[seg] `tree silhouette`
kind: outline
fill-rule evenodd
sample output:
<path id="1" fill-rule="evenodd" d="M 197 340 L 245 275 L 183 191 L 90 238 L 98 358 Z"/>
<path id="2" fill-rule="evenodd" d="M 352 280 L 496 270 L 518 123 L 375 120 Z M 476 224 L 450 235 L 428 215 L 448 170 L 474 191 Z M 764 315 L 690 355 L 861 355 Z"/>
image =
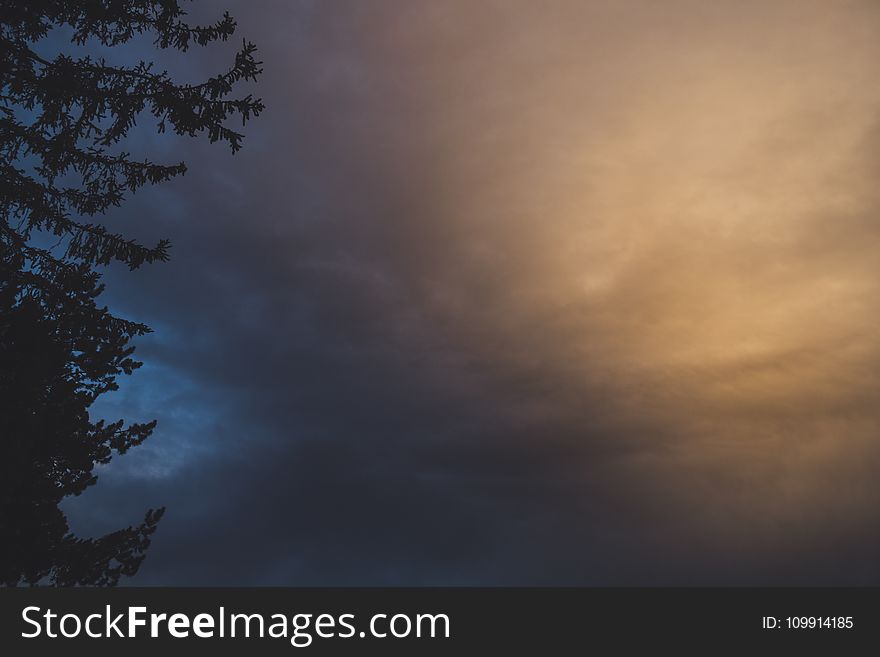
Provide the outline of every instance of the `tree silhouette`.
<path id="1" fill-rule="evenodd" d="M 131 66 L 113 66 L 100 56 L 40 55 L 40 48 L 56 27 L 72 31 L 72 43 L 97 49 L 116 47 L 144 34 L 158 48 L 182 51 L 229 39 L 237 25 L 227 13 L 215 24 L 204 27 L 187 25 L 179 0 L 0 0 L 0 283 L 0 565 L 0 584 L 113 585 L 139 568 L 164 509 L 148 511 L 143 523 L 92 540 L 74 537 L 58 504 L 68 495 L 77 495 L 96 482 L 94 467 L 146 440 L 156 423 L 130 424 L 91 419 L 89 409 L 100 395 L 117 388 L 116 378 L 141 366 L 132 357 L 131 339 L 149 332 L 148 326 L 114 316 L 96 301 L 103 289 L 97 268 L 116 260 L 132 268 L 168 258 L 168 240 L 149 247 L 114 232 L 97 219 L 141 187 L 166 181 L 185 172 L 184 163 L 166 165 L 135 159 L 120 146 L 141 115 L 151 114 L 160 133 L 170 128 L 179 135 L 202 136 L 229 144 L 233 153 L 240 148 L 243 135 L 226 126 L 227 119 L 240 118 L 243 124 L 263 110 L 263 102 L 250 96 L 232 97 L 236 82 L 255 79 L 261 71 L 253 43 L 244 42 L 230 69 L 199 84 L 179 84 L 147 61 Z"/>

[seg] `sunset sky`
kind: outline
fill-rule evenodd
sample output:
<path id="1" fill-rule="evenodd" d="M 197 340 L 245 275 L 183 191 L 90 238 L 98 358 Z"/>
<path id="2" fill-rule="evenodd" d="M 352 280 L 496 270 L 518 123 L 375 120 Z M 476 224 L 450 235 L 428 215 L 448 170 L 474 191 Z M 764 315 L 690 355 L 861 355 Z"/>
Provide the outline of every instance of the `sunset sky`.
<path id="1" fill-rule="evenodd" d="M 143 137 L 135 152 L 190 165 L 186 177 L 140 193 L 106 220 L 143 240 L 172 239 L 172 261 L 133 272 L 108 270 L 109 307 L 156 330 L 137 344 L 144 367 L 96 409 L 111 419 L 160 420 L 154 438 L 101 471 L 98 485 L 67 505 L 75 531 L 89 536 L 138 521 L 147 506 L 169 506 L 136 584 L 637 584 L 880 584 L 880 256 L 880 4 L 873 0 L 298 1 L 194 3 L 193 20 L 213 22 L 228 5 L 243 35 L 258 45 L 265 72 L 253 91 L 267 103 L 239 154 L 174 136 Z M 227 67 L 238 38 L 227 47 L 158 56 L 181 79 L 201 79 Z M 148 47 L 116 56 L 156 56 Z"/>

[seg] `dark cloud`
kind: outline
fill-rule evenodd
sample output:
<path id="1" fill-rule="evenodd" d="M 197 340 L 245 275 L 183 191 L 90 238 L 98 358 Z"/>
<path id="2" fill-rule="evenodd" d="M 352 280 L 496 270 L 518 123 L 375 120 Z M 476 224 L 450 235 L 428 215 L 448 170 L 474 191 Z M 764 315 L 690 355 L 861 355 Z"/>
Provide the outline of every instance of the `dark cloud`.
<path id="1" fill-rule="evenodd" d="M 258 43 L 267 71 L 257 88 L 269 110 L 249 128 L 245 149 L 233 158 L 206 144 L 141 138 L 144 149 L 190 164 L 185 178 L 138 195 L 118 216 L 142 239 L 173 238 L 173 262 L 134 272 L 108 271 L 109 305 L 157 329 L 138 346 L 146 366 L 100 407 L 109 416 L 160 419 L 153 439 L 102 471 L 99 485 L 69 505 L 76 529 L 93 534 L 136 520 L 146 504 L 170 507 L 136 584 L 589 584 L 877 583 L 876 449 L 877 342 L 869 329 L 876 318 L 876 152 L 877 92 L 872 91 L 877 13 L 869 3 L 833 8 L 822 2 L 760 3 L 583 3 L 412 3 L 390 2 L 239 4 L 233 7 L 242 32 Z M 222 67 L 222 53 L 199 53 L 183 72 L 195 78 Z"/>

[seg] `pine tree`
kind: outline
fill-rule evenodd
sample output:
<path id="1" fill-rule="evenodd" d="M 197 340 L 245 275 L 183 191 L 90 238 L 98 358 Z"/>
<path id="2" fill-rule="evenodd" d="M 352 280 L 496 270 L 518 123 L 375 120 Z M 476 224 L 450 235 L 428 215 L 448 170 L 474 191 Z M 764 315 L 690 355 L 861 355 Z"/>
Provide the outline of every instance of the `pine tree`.
<path id="1" fill-rule="evenodd" d="M 99 50 L 118 46 L 144 34 L 158 48 L 187 52 L 191 46 L 229 40 L 237 25 L 227 13 L 215 25 L 189 26 L 179 0 L 0 0 L 0 464 L 0 584 L 112 585 L 137 571 L 164 509 L 148 511 L 143 523 L 92 540 L 74 537 L 58 504 L 68 495 L 77 495 L 96 482 L 94 467 L 146 440 L 156 424 L 93 421 L 88 410 L 99 396 L 117 388 L 116 378 L 138 369 L 131 340 L 150 331 L 148 326 L 117 317 L 96 302 L 103 289 L 99 268 L 117 260 L 132 269 L 168 258 L 169 241 L 146 246 L 109 229 L 102 217 L 142 186 L 164 182 L 187 171 L 183 163 L 162 164 L 136 159 L 121 145 L 138 120 L 150 115 L 159 130 L 227 143 L 233 153 L 241 147 L 243 135 L 226 125 L 231 118 L 244 124 L 263 110 L 263 102 L 250 96 L 232 97 L 237 82 L 256 79 L 261 71 L 253 43 L 243 42 L 230 69 L 199 84 L 179 84 L 148 61 L 131 66 L 110 66 L 102 56 L 41 55 L 40 47 L 56 27 L 71 30 L 73 43 Z"/>

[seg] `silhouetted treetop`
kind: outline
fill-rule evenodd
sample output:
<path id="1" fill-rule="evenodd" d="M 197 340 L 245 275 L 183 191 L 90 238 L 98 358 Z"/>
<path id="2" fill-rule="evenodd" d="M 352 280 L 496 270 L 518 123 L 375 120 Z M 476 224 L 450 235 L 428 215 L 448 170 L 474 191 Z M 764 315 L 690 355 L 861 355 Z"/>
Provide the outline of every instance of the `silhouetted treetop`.
<path id="1" fill-rule="evenodd" d="M 237 81 L 255 80 L 261 71 L 254 45 L 245 41 L 228 70 L 199 84 L 176 84 L 166 71 L 155 71 L 153 63 L 142 61 L 130 67 L 113 66 L 100 57 L 59 54 L 50 59 L 38 53 L 40 42 L 57 26 L 71 27 L 75 44 L 94 42 L 108 47 L 122 44 L 141 34 L 153 35 L 155 46 L 186 51 L 193 43 L 201 46 L 229 39 L 237 26 L 228 14 L 215 24 L 205 27 L 191 26 L 183 21 L 185 13 L 177 0 L 132 0 L 93 2 L 1 0 L 0 11 L 0 74 L 0 152 L 4 192 L 0 193 L 0 209 L 8 220 L 3 237 L 10 245 L 23 246 L 35 231 L 48 231 L 62 239 L 66 256 L 92 264 L 106 264 L 115 259 L 135 268 L 146 262 L 167 259 L 169 241 L 163 240 L 149 248 L 84 218 L 103 213 L 145 184 L 162 182 L 186 172 L 184 163 L 162 164 L 136 160 L 125 150 L 111 151 L 129 132 L 142 112 L 149 111 L 161 133 L 170 127 L 177 135 L 206 135 L 211 142 L 223 141 L 235 152 L 240 148 L 243 135 L 225 124 L 229 118 L 238 117 L 243 124 L 263 110 L 263 103 L 249 95 L 239 98 L 230 97 Z M 30 255 L 42 259 L 52 256 L 44 251 Z"/>

